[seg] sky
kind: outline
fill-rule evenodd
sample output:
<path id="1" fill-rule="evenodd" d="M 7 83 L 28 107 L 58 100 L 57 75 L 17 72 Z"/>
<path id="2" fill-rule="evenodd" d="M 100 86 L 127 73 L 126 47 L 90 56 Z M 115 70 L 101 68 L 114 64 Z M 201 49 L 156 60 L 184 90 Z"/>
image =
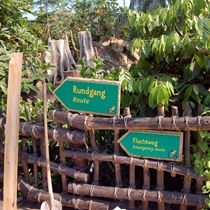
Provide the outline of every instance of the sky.
<path id="1" fill-rule="evenodd" d="M 130 0 L 125 0 L 126 6 L 128 7 L 130 3 Z M 119 5 L 123 6 L 123 0 L 118 0 Z"/>

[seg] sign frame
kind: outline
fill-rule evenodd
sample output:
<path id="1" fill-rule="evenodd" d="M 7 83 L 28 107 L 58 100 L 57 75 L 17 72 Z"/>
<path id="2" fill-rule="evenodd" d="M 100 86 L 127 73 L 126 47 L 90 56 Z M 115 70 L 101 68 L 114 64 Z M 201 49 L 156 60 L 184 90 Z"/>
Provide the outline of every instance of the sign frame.
<path id="1" fill-rule="evenodd" d="M 179 131 L 175 132 L 171 131 L 165 131 L 147 130 L 129 130 L 129 131 L 125 133 L 122 137 L 119 138 L 117 142 L 120 146 L 126 153 L 128 155 L 131 157 L 142 158 L 149 159 L 158 160 L 162 161 L 165 160 L 173 162 L 182 162 L 183 160 L 183 142 L 184 136 L 183 132 Z M 147 133 L 167 135 L 170 134 L 179 134 L 180 138 L 179 151 L 179 157 L 178 155 L 177 159 L 163 158 L 154 157 L 146 156 L 135 155 L 131 153 L 122 145 L 121 140 L 125 138 L 125 137 L 131 133 L 132 132 L 136 132 Z"/>
<path id="2" fill-rule="evenodd" d="M 121 85 L 119 81 L 104 80 L 94 79 L 85 78 L 77 77 L 68 77 L 64 80 L 63 80 L 61 84 L 53 91 L 53 95 L 55 96 L 57 100 L 59 100 L 62 105 L 69 111 L 71 111 L 84 114 L 94 114 L 102 116 L 120 117 L 120 111 L 121 93 Z M 55 92 L 67 81 L 70 81 L 68 80 L 73 81 L 80 81 L 85 83 L 86 82 L 92 83 L 105 84 L 116 85 L 118 88 L 118 98 L 117 109 L 118 111 L 114 114 L 104 114 L 102 113 L 89 111 L 85 111 L 73 109 L 68 108 L 60 99 Z"/>

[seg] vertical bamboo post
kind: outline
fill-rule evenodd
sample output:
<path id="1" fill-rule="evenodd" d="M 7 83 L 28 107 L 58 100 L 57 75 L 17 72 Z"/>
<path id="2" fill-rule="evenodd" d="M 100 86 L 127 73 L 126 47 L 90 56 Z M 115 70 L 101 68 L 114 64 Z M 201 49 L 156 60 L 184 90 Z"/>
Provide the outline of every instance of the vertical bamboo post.
<path id="1" fill-rule="evenodd" d="M 115 173 L 116 185 L 119 186 L 123 185 L 122 184 L 121 170 L 121 166 L 120 163 L 116 163 L 114 159 Z M 120 130 L 116 129 L 114 131 L 114 151 L 115 155 L 119 154 L 119 146 L 117 142 L 119 138 L 119 131 Z"/>
<path id="2" fill-rule="evenodd" d="M 147 161 L 145 158 L 145 163 L 143 169 L 143 180 L 144 178 L 143 183 L 143 189 L 146 190 L 150 189 L 150 173 L 149 168 L 148 168 L 146 163 Z M 146 200 L 142 200 L 142 209 L 144 210 L 148 210 L 148 208 L 149 202 Z"/>
<path id="3" fill-rule="evenodd" d="M 202 193 L 203 181 L 199 179 L 197 179 L 196 182 L 196 192 L 198 193 Z M 204 109 L 204 105 L 200 104 L 199 103 L 197 112 L 198 114 L 198 121 L 201 119 L 199 118 L 201 115 Z M 197 144 L 202 141 L 202 138 L 200 134 L 199 133 L 198 131 L 197 134 L 197 140 L 196 138 Z M 196 210 L 202 210 L 202 206 L 201 205 L 197 205 L 196 208 Z"/>
<path id="4" fill-rule="evenodd" d="M 184 132 L 184 154 L 185 166 L 186 168 L 190 168 L 191 167 L 190 154 L 190 140 L 191 136 L 190 131 L 188 128 L 187 131 Z M 184 178 L 183 185 L 183 187 L 182 191 L 186 193 L 188 193 L 190 192 L 191 182 L 191 178 L 187 173 Z M 186 124 L 188 124 L 188 120 L 189 116 L 191 116 L 192 111 L 190 106 L 188 105 L 187 104 L 184 108 L 183 115 L 185 118 Z M 187 209 L 187 205 L 185 201 L 183 199 L 183 201 L 180 205 L 180 210 L 185 210 Z"/>
<path id="5" fill-rule="evenodd" d="M 41 167 L 42 169 L 42 174 L 43 180 L 42 178 L 43 187 L 45 190 L 47 186 L 46 182 L 47 176 L 46 169 L 45 167 Z M 40 109 L 37 109 L 36 112 L 36 119 L 37 123 L 42 124 L 42 113 Z M 40 148 L 41 154 L 44 158 L 45 157 L 45 153 L 44 140 L 42 139 L 40 139 Z M 37 150 L 34 150 L 35 149 L 33 145 L 33 148 L 34 153 Z M 33 138 L 32 140 L 32 145 L 33 143 Z M 38 178 L 37 179 L 38 181 Z"/>
<path id="6" fill-rule="evenodd" d="M 19 117 L 20 103 L 21 81 L 21 77 L 23 53 L 14 53 L 11 55 L 11 59 L 9 63 L 8 87 L 7 96 L 7 111 L 5 139 L 5 144 L 4 167 L 4 180 L 3 203 L 3 210 L 17 210 L 17 185 L 18 163 L 18 151 L 19 129 Z"/>
<path id="7" fill-rule="evenodd" d="M 29 183 L 29 177 L 28 164 L 26 160 L 22 160 L 23 170 L 26 181 L 27 182 Z M 22 151 L 25 152 L 26 152 L 27 148 L 27 143 L 25 137 L 22 141 Z"/>
<path id="8" fill-rule="evenodd" d="M 38 186 L 38 168 L 37 164 L 33 164 L 34 180 L 34 182 L 35 186 Z M 32 137 L 32 144 L 33 152 L 36 156 L 37 154 L 37 150 L 36 141 L 35 137 Z M 27 121 L 30 122 L 31 122 L 31 117 L 30 113 L 29 108 L 28 106 L 25 106 L 25 110 L 27 118 Z"/>
<path id="9" fill-rule="evenodd" d="M 133 158 L 131 156 L 131 161 L 129 173 L 129 184 L 131 189 L 134 188 L 135 188 L 135 166 L 132 162 Z M 128 107 L 124 109 L 124 116 L 128 118 L 131 117 L 130 108 Z M 134 209 L 135 207 L 135 202 L 134 200 L 130 200 L 129 203 L 129 208 Z M 128 194 L 129 196 L 129 193 Z"/>
<path id="10" fill-rule="evenodd" d="M 98 184 L 99 178 L 99 174 L 100 164 L 99 166 L 100 162 L 97 160 L 95 160 L 93 161 L 94 169 L 93 184 Z M 97 152 L 98 154 L 99 150 L 99 149 L 96 143 L 95 132 L 95 130 L 90 130 L 89 132 L 90 136 L 90 140 L 93 152 Z"/>
<path id="11" fill-rule="evenodd" d="M 64 155 L 63 156 L 63 152 L 65 148 L 65 141 L 64 143 L 61 139 L 59 142 L 59 151 L 60 157 L 60 161 L 64 166 L 66 163 L 66 159 Z M 66 192 L 68 191 L 67 186 L 67 176 L 65 174 L 61 174 L 62 187 L 62 191 Z M 58 101 L 55 105 L 56 108 L 59 109 L 61 108 L 60 104 Z M 57 127 L 60 128 L 62 127 L 62 124 L 60 123 L 56 123 Z"/>
<path id="12" fill-rule="evenodd" d="M 157 172 L 157 190 L 162 191 L 164 188 L 164 172 L 161 168 L 161 164 L 160 162 L 160 166 Z M 158 120 L 159 118 L 158 122 L 159 120 L 158 124 L 158 128 L 161 129 L 161 121 L 162 117 L 166 116 L 165 115 L 165 111 L 164 106 L 160 106 L 159 108 L 158 106 Z M 163 210 L 165 209 L 165 205 L 164 204 L 160 199 L 158 202 L 158 210 Z"/>

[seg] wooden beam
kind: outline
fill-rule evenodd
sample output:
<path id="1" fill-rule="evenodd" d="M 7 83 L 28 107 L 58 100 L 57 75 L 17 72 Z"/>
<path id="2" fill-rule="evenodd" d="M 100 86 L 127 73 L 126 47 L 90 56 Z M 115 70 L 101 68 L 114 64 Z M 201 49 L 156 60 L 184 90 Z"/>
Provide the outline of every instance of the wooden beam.
<path id="1" fill-rule="evenodd" d="M 3 210 L 17 210 L 17 184 L 18 162 L 18 151 L 19 129 L 19 121 L 20 99 L 21 85 L 21 81 L 22 61 L 23 57 L 22 53 L 14 53 L 11 55 L 11 59 L 9 63 L 8 89 L 7 94 L 7 120 L 6 125 L 5 144 L 4 167 L 4 181 L 3 204 Z"/>

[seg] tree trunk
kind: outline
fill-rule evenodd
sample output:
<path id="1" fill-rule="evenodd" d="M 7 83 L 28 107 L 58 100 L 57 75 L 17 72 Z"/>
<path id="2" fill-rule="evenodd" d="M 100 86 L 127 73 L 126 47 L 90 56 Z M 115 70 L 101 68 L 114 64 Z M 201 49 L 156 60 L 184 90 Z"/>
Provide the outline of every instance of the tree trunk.
<path id="1" fill-rule="evenodd" d="M 93 64 L 94 58 L 95 60 L 95 55 L 92 42 L 92 37 L 90 32 L 88 31 L 82 31 L 80 32 L 79 33 L 80 52 L 80 58 L 85 58 L 89 66 L 92 66 Z"/>
<path id="2" fill-rule="evenodd" d="M 65 39 L 55 40 L 48 39 L 49 52 L 48 50 L 47 55 L 45 58 L 46 62 L 54 66 L 51 70 L 52 70 L 53 77 L 54 83 L 58 83 L 64 80 L 64 72 L 67 72 L 72 70 L 76 70 L 76 64 L 70 50 L 68 42 L 68 38 L 66 37 Z"/>

